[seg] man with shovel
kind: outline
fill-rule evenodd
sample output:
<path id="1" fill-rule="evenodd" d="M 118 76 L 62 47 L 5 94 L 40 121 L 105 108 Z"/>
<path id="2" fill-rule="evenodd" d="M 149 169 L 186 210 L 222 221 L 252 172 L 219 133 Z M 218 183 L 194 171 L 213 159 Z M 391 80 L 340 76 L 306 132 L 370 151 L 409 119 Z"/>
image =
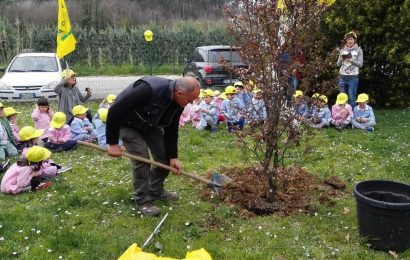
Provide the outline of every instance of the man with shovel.
<path id="1" fill-rule="evenodd" d="M 120 93 L 109 110 L 107 118 L 106 135 L 108 147 L 108 155 L 116 157 L 122 156 L 122 152 L 118 142 L 120 137 L 128 152 L 134 155 L 149 159 L 151 154 L 154 160 L 174 168 L 176 173 L 180 172 L 182 168 L 177 152 L 179 119 L 184 107 L 198 97 L 200 92 L 200 84 L 194 77 L 183 77 L 175 81 L 164 78 L 151 76 L 140 79 L 129 86 Z M 138 209 L 145 215 L 158 216 L 161 210 L 150 202 L 154 200 L 176 201 L 179 197 L 177 193 L 164 190 L 164 182 L 170 171 L 135 160 L 131 160 L 133 173 L 134 197 Z"/>

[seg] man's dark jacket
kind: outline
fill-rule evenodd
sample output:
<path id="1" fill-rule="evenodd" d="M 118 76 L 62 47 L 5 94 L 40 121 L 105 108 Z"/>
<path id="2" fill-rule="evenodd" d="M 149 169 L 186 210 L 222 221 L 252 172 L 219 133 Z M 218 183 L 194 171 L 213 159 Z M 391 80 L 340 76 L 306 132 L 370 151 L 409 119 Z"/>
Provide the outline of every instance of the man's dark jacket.
<path id="1" fill-rule="evenodd" d="M 106 130 L 107 144 L 118 144 L 120 128 L 129 128 L 141 132 L 142 136 L 154 127 L 160 127 L 164 129 L 164 140 L 168 158 L 178 158 L 177 147 L 178 136 L 179 118 L 184 108 L 174 102 L 173 96 L 175 85 L 175 81 L 159 77 L 145 77 L 135 82 L 122 91 L 117 97 L 114 103 L 110 108 L 108 113 Z"/>

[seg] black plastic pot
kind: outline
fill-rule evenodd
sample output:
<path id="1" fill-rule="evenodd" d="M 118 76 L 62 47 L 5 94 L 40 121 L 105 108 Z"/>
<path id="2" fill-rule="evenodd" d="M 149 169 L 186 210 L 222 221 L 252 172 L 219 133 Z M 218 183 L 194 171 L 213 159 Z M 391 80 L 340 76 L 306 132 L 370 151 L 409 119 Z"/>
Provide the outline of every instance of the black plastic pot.
<path id="1" fill-rule="evenodd" d="M 401 252 L 410 248 L 410 186 L 402 183 L 383 180 L 371 180 L 361 182 L 355 185 L 354 190 L 354 194 L 356 198 L 358 223 L 359 227 L 359 234 L 364 237 L 371 246 L 377 250 Z"/>

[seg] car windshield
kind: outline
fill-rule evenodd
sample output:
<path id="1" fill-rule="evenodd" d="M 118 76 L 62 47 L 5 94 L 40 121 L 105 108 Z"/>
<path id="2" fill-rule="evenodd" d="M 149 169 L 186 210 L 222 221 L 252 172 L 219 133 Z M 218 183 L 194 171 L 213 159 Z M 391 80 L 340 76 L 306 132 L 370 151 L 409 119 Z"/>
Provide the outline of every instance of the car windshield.
<path id="1" fill-rule="evenodd" d="M 221 60 L 225 60 L 230 62 L 233 63 L 243 63 L 237 51 L 232 51 L 224 49 L 225 50 L 213 50 L 209 51 L 209 63 L 217 63 L 221 61 Z"/>
<path id="2" fill-rule="evenodd" d="M 38 56 L 26 56 L 24 57 L 17 57 L 11 65 L 9 71 L 10 72 L 57 72 L 58 70 L 58 65 L 56 60 L 54 57 Z"/>

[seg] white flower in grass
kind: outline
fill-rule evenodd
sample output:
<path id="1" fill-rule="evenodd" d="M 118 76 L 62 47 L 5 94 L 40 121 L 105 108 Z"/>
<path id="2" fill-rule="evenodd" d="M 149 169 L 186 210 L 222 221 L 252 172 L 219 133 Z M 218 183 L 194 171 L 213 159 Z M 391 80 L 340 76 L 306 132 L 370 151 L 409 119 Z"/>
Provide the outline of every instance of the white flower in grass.
<path id="1" fill-rule="evenodd" d="M 6 239 L 4 237 L 0 237 L 0 241 L 4 241 Z"/>
<path id="2" fill-rule="evenodd" d="M 20 233 L 21 233 L 24 231 L 22 230 L 17 231 Z"/>
<path id="3" fill-rule="evenodd" d="M 109 203 L 110 202 L 106 201 L 102 203 L 104 204 L 102 205 L 106 205 L 109 204 Z"/>
<path id="4" fill-rule="evenodd" d="M 39 234 L 42 232 L 39 230 L 37 230 L 36 233 Z"/>
<path id="5" fill-rule="evenodd" d="M 2 228 L 2 225 L 0 223 L 0 228 Z"/>
<path id="6" fill-rule="evenodd" d="M 258 229 L 261 230 L 262 228 L 262 226 L 258 226 Z"/>
<path id="7" fill-rule="evenodd" d="M 59 259 L 63 259 L 63 256 L 59 256 Z"/>
<path id="8" fill-rule="evenodd" d="M 27 240 L 30 238 L 26 236 L 25 235 L 24 239 Z"/>
<path id="9" fill-rule="evenodd" d="M 190 245 L 187 245 L 187 246 L 188 251 L 191 247 Z"/>
<path id="10" fill-rule="evenodd" d="M 16 253 L 15 251 L 11 254 L 16 255 L 17 255 L 17 251 Z"/>
<path id="11" fill-rule="evenodd" d="M 51 249 L 47 249 L 47 252 L 50 253 L 53 251 Z"/>

